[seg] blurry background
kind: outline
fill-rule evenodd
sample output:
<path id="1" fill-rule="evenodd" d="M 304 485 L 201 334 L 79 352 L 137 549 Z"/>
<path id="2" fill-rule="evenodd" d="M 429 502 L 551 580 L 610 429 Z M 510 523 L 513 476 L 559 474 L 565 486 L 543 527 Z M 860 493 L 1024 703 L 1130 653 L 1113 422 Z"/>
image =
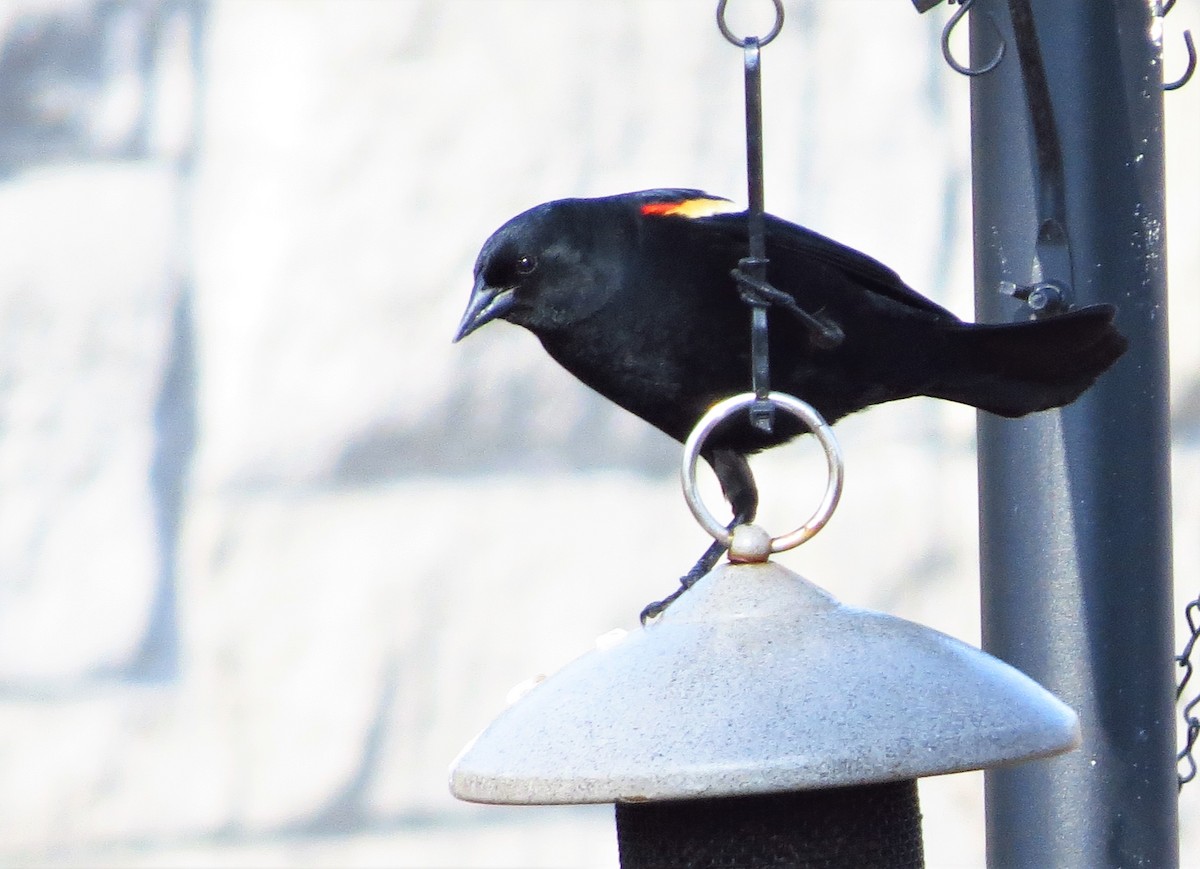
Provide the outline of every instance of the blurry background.
<path id="1" fill-rule="evenodd" d="M 446 792 L 446 769 L 460 748 L 501 709 L 510 685 L 560 666 L 668 591 L 706 543 L 677 492 L 677 445 L 578 386 L 522 330 L 500 324 L 451 346 L 479 245 L 506 218 L 544 199 L 688 185 L 745 200 L 741 54 L 718 35 L 711 3 L 698 0 L 374 0 L 144 0 L 0 1 L 0 862 L 6 865 L 615 866 L 612 808 L 493 808 L 457 804 Z M 768 208 L 876 255 L 936 300 L 969 318 L 972 308 L 966 80 L 944 65 L 937 44 L 947 8 L 920 17 L 902 0 L 791 0 L 783 35 L 763 52 Z M 973 411 L 922 399 L 880 408 L 838 425 L 849 468 L 844 504 L 825 534 L 781 560 L 849 602 L 895 613 L 978 643 Z M 1200 278 L 1199 83 L 1167 96 L 1178 600 L 1200 592 Z M 982 865 L 982 776 L 972 773 L 922 783 L 930 866 Z M 823 484 L 817 447 L 802 443 L 758 461 L 766 526 L 780 531 L 810 511 Z M 1200 29 L 1200 7 L 1184 1 L 1166 22 L 1167 78 L 1183 70 L 1182 28 Z M 1184 864 L 1200 865 L 1200 782 L 1184 792 Z M 741 32 L 764 32 L 770 4 L 739 2 L 729 12 Z"/>

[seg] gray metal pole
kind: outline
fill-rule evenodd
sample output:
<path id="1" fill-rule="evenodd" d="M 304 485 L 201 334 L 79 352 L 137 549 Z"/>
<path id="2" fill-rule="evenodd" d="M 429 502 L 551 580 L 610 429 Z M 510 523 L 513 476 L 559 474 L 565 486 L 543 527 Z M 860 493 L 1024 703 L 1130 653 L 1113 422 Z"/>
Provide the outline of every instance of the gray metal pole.
<path id="1" fill-rule="evenodd" d="M 1006 43 L 1005 59 L 994 71 L 971 80 L 976 306 L 980 320 L 1003 321 L 1027 317 L 1030 309 L 998 291 L 1004 281 L 1027 285 L 1046 278 L 1067 284 L 1067 299 L 1075 305 L 1109 302 L 1119 306 L 1118 326 L 1131 342 L 1126 356 L 1072 407 L 1013 422 L 979 414 L 980 533 L 984 647 L 1044 684 L 1080 712 L 1085 744 L 1062 758 L 987 773 L 988 864 L 993 867 L 1166 867 L 1178 865 L 1174 750 L 1168 418 L 1161 69 L 1151 35 L 1151 3 L 1123 0 L 978 0 L 971 12 L 972 57 L 994 57 L 999 33 Z M 1046 231 L 1046 219 L 1060 220 L 1066 239 Z M 1040 86 L 1050 101 L 1029 107 Z"/>

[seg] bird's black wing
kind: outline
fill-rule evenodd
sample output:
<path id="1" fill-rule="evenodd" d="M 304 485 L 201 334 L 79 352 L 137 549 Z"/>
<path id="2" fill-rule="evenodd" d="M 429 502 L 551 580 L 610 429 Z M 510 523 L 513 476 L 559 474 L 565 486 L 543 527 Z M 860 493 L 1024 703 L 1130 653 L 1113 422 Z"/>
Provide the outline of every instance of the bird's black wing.
<path id="1" fill-rule="evenodd" d="M 909 287 L 893 270 L 865 254 L 806 228 L 767 213 L 765 221 L 769 259 L 790 253 L 800 258 L 815 259 L 840 271 L 856 285 L 905 306 L 935 317 L 958 320 L 952 313 Z M 745 239 L 747 231 L 746 212 L 703 216 L 694 222 Z"/>

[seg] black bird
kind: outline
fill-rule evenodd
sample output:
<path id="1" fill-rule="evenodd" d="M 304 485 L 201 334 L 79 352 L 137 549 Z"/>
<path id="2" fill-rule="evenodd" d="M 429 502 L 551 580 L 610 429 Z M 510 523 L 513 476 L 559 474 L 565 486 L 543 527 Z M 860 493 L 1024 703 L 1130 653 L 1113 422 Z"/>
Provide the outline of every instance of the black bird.
<path id="1" fill-rule="evenodd" d="M 503 319 L 533 331 L 552 357 L 588 386 L 681 442 L 713 403 L 750 388 L 749 314 L 732 273 L 748 252 L 748 217 L 728 200 L 691 189 L 658 189 L 592 199 L 565 199 L 539 205 L 509 220 L 486 241 L 476 262 L 474 285 L 455 342 L 492 320 Z M 767 281 L 807 314 L 832 327 L 832 342 L 783 309 L 771 313 L 769 331 L 771 387 L 811 403 L 830 422 L 874 404 L 920 395 L 961 402 L 1008 418 L 1070 404 L 1124 353 L 1126 341 L 1113 327 L 1114 308 L 1102 304 L 1028 322 L 989 325 L 964 322 L 906 285 L 895 272 L 870 257 L 798 225 L 765 214 Z M 729 420 L 715 431 L 704 452 L 735 512 L 734 523 L 753 519 L 758 499 L 744 456 L 791 439 L 803 430 L 789 415 L 779 414 L 769 435 L 742 419 Z M 684 580 L 685 586 L 711 567 L 722 550 L 715 547 Z"/>

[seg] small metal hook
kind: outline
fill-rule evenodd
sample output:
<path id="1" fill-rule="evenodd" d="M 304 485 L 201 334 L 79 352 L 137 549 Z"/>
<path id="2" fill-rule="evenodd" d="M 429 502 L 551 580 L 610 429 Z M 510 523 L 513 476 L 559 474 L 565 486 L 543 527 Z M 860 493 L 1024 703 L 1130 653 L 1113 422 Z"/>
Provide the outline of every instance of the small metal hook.
<path id="1" fill-rule="evenodd" d="M 1172 91 L 1182 87 L 1192 78 L 1197 66 L 1197 53 L 1191 31 L 1185 29 L 1183 35 L 1188 57 L 1188 62 L 1185 71 L 1181 77 L 1172 82 L 1164 82 L 1162 86 L 1164 91 Z M 1170 7 L 1164 7 L 1164 14 Z"/>
<path id="2" fill-rule="evenodd" d="M 974 0 L 960 0 L 960 8 L 952 15 L 943 30 L 941 38 L 941 47 L 943 55 L 948 65 L 961 74 L 972 77 L 986 74 L 997 67 L 1005 55 L 1006 45 L 993 17 L 988 12 L 988 17 L 999 40 L 999 47 L 993 58 L 981 67 L 973 68 L 960 64 L 954 57 L 950 48 L 950 40 L 953 30 L 969 11 Z M 955 0 L 949 0 L 952 4 Z"/>
<path id="3" fill-rule="evenodd" d="M 743 48 L 755 37 L 738 38 L 729 28 L 725 20 L 725 11 L 729 0 L 719 0 L 716 13 L 717 23 L 721 33 L 730 43 Z M 783 0 L 772 0 L 775 11 L 775 21 L 768 34 L 756 40 L 759 47 L 764 46 L 773 40 L 781 32 L 784 18 Z"/>

